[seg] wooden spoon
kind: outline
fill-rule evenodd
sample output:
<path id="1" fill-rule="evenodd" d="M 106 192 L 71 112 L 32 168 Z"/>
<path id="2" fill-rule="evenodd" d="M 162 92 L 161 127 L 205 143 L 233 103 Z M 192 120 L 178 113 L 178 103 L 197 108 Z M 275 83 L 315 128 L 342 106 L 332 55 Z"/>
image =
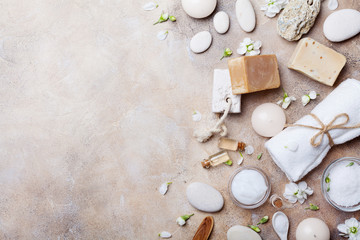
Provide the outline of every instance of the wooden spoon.
<path id="1" fill-rule="evenodd" d="M 197 230 L 193 238 L 193 240 L 208 240 L 209 237 L 212 231 L 214 224 L 214 220 L 212 216 L 208 216 L 204 218 Z"/>

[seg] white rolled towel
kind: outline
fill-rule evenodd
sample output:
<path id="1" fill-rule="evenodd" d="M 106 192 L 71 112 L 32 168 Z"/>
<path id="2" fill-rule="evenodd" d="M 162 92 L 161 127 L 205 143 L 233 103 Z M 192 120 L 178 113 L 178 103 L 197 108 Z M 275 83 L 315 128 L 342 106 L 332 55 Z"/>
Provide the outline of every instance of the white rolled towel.
<path id="1" fill-rule="evenodd" d="M 265 143 L 265 146 L 274 161 L 287 176 L 290 181 L 296 182 L 302 179 L 308 173 L 320 164 L 330 149 L 331 148 L 328 136 L 325 134 L 319 146 L 315 147 L 311 144 L 311 140 L 320 130 L 304 127 L 296 126 L 292 126 L 285 129 Z M 311 113 L 318 117 L 321 122 L 325 125 L 329 125 L 334 118 L 340 114 L 346 113 L 349 117 L 349 122 L 343 126 L 352 127 L 360 124 L 360 81 L 353 79 L 347 79 L 334 90 L 321 102 L 313 109 Z M 360 127 L 344 129 L 336 128 L 328 131 L 335 145 L 344 143 L 353 139 L 360 135 Z M 315 118 L 310 115 L 306 115 L 294 124 L 298 124 L 322 128 L 320 124 Z M 333 125 L 345 123 L 346 117 L 341 116 L 336 119 Z M 320 142 L 320 136 L 314 141 Z"/>

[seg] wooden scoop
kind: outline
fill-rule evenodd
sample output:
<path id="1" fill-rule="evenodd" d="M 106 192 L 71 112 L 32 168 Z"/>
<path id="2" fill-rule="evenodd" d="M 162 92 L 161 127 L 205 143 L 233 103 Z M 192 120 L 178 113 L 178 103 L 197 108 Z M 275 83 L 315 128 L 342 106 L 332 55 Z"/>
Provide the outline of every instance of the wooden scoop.
<path id="1" fill-rule="evenodd" d="M 212 216 L 208 216 L 204 218 L 197 230 L 193 238 L 193 240 L 208 240 L 212 231 L 214 224 L 214 220 Z"/>

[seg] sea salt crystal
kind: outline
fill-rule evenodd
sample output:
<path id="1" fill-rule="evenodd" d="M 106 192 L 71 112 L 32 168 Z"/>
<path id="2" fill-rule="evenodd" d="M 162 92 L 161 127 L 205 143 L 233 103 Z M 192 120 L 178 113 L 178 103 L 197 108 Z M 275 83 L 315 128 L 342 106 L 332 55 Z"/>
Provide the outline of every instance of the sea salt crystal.
<path id="1" fill-rule="evenodd" d="M 350 161 L 345 161 L 337 164 L 331 169 L 328 176 L 330 180 L 328 193 L 330 198 L 337 204 L 341 206 L 348 207 L 356 205 L 360 202 L 360 166 L 358 163 Z"/>

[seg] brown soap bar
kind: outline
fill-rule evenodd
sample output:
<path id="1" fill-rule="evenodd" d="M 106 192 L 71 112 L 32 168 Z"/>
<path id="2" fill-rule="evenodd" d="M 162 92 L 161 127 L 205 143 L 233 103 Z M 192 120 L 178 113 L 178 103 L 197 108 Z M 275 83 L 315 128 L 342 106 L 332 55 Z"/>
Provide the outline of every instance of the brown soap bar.
<path id="1" fill-rule="evenodd" d="M 280 87 L 280 78 L 278 69 L 278 65 L 276 55 L 259 55 L 255 56 L 246 56 L 238 58 L 229 59 L 228 63 L 231 80 L 232 90 L 233 94 L 242 94 L 260 91 L 264 90 L 277 88 Z"/>

